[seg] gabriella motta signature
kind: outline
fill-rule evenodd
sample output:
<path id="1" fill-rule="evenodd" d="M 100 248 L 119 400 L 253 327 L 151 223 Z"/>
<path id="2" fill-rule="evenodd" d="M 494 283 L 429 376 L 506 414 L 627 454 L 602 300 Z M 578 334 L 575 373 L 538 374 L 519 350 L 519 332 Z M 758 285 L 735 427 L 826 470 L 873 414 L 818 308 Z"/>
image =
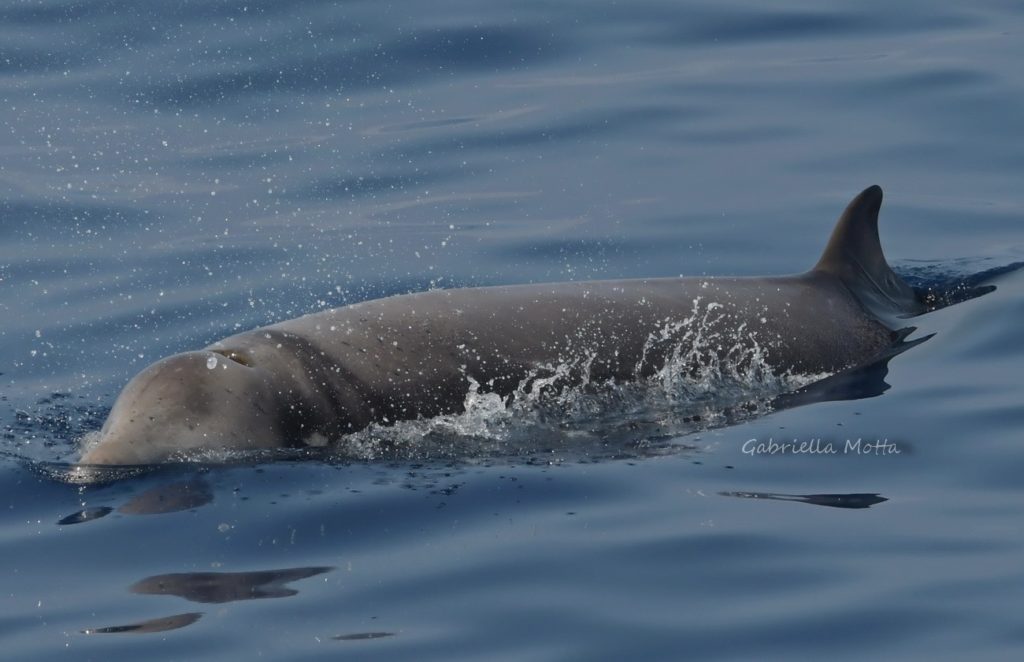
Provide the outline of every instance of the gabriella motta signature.
<path id="1" fill-rule="evenodd" d="M 870 455 L 877 456 L 900 455 L 903 451 L 898 444 L 885 438 L 879 439 L 848 438 L 840 441 L 817 438 L 778 440 L 771 437 L 765 439 L 751 438 L 744 442 L 741 449 L 744 454 L 753 455 L 838 455 L 842 454 L 853 455 Z"/>

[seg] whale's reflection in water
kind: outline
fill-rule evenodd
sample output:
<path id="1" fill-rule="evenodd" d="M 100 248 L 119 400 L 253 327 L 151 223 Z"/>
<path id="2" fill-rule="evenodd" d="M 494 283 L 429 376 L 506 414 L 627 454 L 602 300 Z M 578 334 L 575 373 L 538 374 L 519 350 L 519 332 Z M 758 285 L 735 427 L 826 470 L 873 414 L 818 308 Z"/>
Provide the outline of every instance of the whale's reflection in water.
<path id="1" fill-rule="evenodd" d="M 331 572 L 332 566 L 289 568 L 263 571 L 224 573 L 217 572 L 164 574 L 145 578 L 128 588 L 134 593 L 150 595 L 174 595 L 196 603 L 216 604 L 255 599 L 291 597 L 299 591 L 286 585 L 291 582 Z M 203 612 L 191 612 L 147 620 L 129 624 L 83 629 L 82 634 L 149 633 L 164 632 L 188 626 L 199 620 Z"/>
<path id="2" fill-rule="evenodd" d="M 160 485 L 135 496 L 118 508 L 118 512 L 126 514 L 138 515 L 161 514 L 186 510 L 197 508 L 212 502 L 214 498 L 213 492 L 209 485 L 202 478 L 194 478 L 189 480 Z"/>
<path id="3" fill-rule="evenodd" d="M 113 634 L 128 633 L 139 634 L 165 632 L 185 627 L 199 620 L 202 616 L 202 612 L 192 612 L 157 618 L 126 625 L 102 627 L 82 630 L 82 634 Z"/>
<path id="4" fill-rule="evenodd" d="M 803 495 L 751 492 L 735 491 L 731 492 L 720 492 L 719 495 L 751 499 L 789 501 L 829 507 L 851 509 L 864 509 L 889 500 L 876 493 L 821 494 L 811 494 Z"/>
<path id="5" fill-rule="evenodd" d="M 331 639 L 339 641 L 364 641 L 389 637 L 396 635 L 392 632 L 363 632 L 332 636 Z"/>
<path id="6" fill-rule="evenodd" d="M 188 480 L 180 481 L 159 485 L 134 496 L 115 510 L 120 514 L 139 515 L 164 514 L 194 509 L 210 503 L 214 500 L 214 493 L 208 483 L 199 476 Z M 59 520 L 57 524 L 63 526 L 88 522 L 100 519 L 115 511 L 111 506 L 88 507 L 71 514 Z"/>
<path id="7" fill-rule="evenodd" d="M 135 593 L 150 595 L 174 595 L 196 603 L 215 604 L 245 600 L 288 597 L 298 594 L 297 590 L 286 585 L 291 582 L 332 571 L 334 567 L 325 566 L 321 567 L 305 567 L 275 570 L 231 573 L 214 572 L 165 574 L 148 577 L 132 585 L 129 590 Z"/>
<path id="8" fill-rule="evenodd" d="M 102 506 L 104 507 L 89 507 L 75 512 L 59 520 L 57 524 L 61 526 L 84 523 L 102 518 L 114 511 L 112 507 Z"/>

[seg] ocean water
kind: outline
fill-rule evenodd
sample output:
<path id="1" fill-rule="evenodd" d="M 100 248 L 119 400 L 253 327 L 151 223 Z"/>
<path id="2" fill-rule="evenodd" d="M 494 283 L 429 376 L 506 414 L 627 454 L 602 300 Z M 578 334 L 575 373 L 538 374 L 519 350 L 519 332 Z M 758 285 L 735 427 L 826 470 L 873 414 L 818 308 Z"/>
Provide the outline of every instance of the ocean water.
<path id="1" fill-rule="evenodd" d="M 1014 659 L 1024 653 L 1024 530 L 1019 513 L 1024 501 L 1024 273 L 1003 268 L 1023 261 L 1024 9 L 1018 3 L 744 2 L 205 2 L 43 1 L 0 3 L 0 647 L 10 659 L 461 659 L 515 660 L 724 659 Z M 996 291 L 912 320 L 925 342 L 894 358 L 862 398 L 801 402 L 659 438 L 619 439 L 603 447 L 463 445 L 456 453 L 381 458 L 249 457 L 228 465 L 184 463 L 81 486 L 64 480 L 84 434 L 98 429 L 123 383 L 150 362 L 249 328 L 364 299 L 434 287 L 648 276 L 793 273 L 813 265 L 846 201 L 875 182 L 887 191 L 881 221 L 882 246 L 900 272 L 926 286 L 981 273 Z"/>

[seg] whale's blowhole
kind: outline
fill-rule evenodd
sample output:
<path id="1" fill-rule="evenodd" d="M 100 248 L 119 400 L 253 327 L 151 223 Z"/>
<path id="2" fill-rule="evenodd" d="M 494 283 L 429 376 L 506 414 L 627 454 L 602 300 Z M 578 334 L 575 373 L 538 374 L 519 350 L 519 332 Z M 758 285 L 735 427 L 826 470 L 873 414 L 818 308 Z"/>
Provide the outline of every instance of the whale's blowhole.
<path id="1" fill-rule="evenodd" d="M 224 357 L 235 363 L 245 367 L 253 367 L 252 357 L 244 352 L 239 350 L 221 349 L 212 349 L 211 352 Z"/>

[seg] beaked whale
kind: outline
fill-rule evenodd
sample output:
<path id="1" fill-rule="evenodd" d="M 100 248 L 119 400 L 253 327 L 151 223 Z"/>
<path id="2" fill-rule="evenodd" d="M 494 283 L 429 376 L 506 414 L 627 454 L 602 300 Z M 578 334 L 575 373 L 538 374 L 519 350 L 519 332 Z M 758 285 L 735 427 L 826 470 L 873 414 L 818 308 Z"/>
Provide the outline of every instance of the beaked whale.
<path id="1" fill-rule="evenodd" d="M 200 350 L 181 353 L 154 363 L 126 384 L 94 443 L 87 445 L 81 464 L 153 464 L 196 450 L 261 449 L 324 443 L 371 425 L 461 412 L 471 387 L 512 399 L 541 375 L 551 375 L 561 365 L 560 384 L 633 380 L 651 376 L 682 350 L 694 371 L 705 361 L 761 362 L 776 374 L 825 375 L 882 361 L 907 334 L 898 320 L 927 310 L 923 300 L 887 265 L 876 228 L 883 190 L 873 185 L 854 198 L 841 216 L 819 261 L 809 272 L 789 276 L 667 278 L 574 282 L 435 290 L 372 300 L 316 313 L 231 336 Z"/>

